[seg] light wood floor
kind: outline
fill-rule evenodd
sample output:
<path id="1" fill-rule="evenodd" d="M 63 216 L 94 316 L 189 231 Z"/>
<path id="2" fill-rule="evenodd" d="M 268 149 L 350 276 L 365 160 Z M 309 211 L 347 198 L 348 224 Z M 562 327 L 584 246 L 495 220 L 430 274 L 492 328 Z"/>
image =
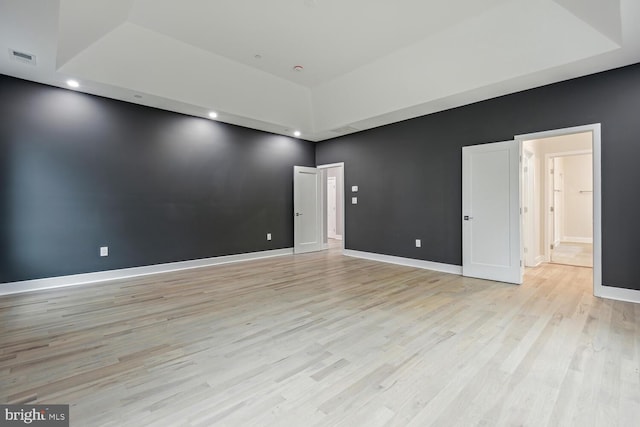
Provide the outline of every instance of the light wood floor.
<path id="1" fill-rule="evenodd" d="M 637 426 L 640 422 L 640 305 L 593 298 L 589 269 L 551 264 L 527 271 L 525 285 L 517 286 L 345 257 L 335 251 L 284 257 L 0 298 L 0 403 L 71 403 L 71 426 L 370 426 Z"/>
<path id="2" fill-rule="evenodd" d="M 561 264 L 588 267 L 593 267 L 593 244 L 589 243 L 560 242 L 560 244 L 555 246 L 551 251 L 551 262 Z"/>

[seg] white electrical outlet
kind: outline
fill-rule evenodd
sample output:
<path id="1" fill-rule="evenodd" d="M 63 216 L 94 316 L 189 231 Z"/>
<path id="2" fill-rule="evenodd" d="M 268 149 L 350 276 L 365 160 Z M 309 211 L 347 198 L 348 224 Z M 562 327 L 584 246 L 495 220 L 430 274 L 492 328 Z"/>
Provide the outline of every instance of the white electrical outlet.
<path id="1" fill-rule="evenodd" d="M 357 201 L 357 197 L 352 197 L 352 204 L 355 204 L 353 205 L 357 204 L 358 200 Z"/>
<path id="2" fill-rule="evenodd" d="M 267 233 L 266 235 L 266 239 L 269 241 L 273 240 L 272 239 L 272 237 L 271 233 Z"/>
<path id="3" fill-rule="evenodd" d="M 415 242 L 415 246 L 418 248 L 422 247 L 421 246 L 421 239 L 416 239 Z"/>
<path id="4" fill-rule="evenodd" d="M 355 185 L 351 187 L 351 191 L 354 192 L 358 192 L 358 187 L 359 186 Z"/>
<path id="5" fill-rule="evenodd" d="M 109 255 L 109 250 L 107 246 L 103 246 L 105 247 L 100 247 L 100 255 L 101 257 L 105 257 Z"/>

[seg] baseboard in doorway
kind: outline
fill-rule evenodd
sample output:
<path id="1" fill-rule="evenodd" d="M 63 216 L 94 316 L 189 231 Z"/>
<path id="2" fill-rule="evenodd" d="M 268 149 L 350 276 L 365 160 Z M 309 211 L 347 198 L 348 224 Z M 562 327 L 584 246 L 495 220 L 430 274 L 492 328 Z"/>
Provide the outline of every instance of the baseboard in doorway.
<path id="1" fill-rule="evenodd" d="M 149 275 L 218 265 L 273 257 L 293 254 L 293 248 L 280 249 L 256 252 L 208 258 L 129 268 L 47 278 L 30 280 L 0 284 L 0 296 L 42 290 L 81 285 Z"/>
<path id="2" fill-rule="evenodd" d="M 442 272 L 459 275 L 462 275 L 462 267 L 460 266 L 434 262 L 414 259 L 387 255 L 359 251 L 355 250 L 345 249 L 342 253 L 347 256 L 375 261 L 383 262 L 406 266 Z"/>
<path id="3" fill-rule="evenodd" d="M 561 243 L 578 243 L 593 244 L 593 238 L 583 237 L 578 237 L 566 236 L 562 238 Z"/>

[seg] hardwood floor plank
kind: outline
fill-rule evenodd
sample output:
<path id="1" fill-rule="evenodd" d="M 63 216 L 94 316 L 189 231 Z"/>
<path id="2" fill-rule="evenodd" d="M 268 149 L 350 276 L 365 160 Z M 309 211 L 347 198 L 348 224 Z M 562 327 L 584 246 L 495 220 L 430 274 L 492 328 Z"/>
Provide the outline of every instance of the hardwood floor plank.
<path id="1" fill-rule="evenodd" d="M 439 425 L 633 426 L 640 417 L 640 305 L 593 298 L 589 268 L 549 265 L 526 270 L 524 285 L 517 286 L 347 257 L 334 250 L 188 270 L 84 286 L 0 297 L 0 401 L 4 403 L 70 403 L 72 425 L 85 426 L 296 426 L 418 426 Z"/>

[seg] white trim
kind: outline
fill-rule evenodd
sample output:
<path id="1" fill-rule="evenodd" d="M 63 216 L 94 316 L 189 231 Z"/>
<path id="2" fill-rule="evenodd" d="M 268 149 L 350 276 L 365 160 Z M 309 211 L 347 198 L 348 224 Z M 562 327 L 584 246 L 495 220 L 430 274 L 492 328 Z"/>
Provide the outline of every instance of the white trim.
<path id="1" fill-rule="evenodd" d="M 338 162 L 340 163 L 336 163 L 320 165 L 316 166 L 319 169 L 326 169 L 331 168 L 344 167 L 344 162 Z"/>
<path id="2" fill-rule="evenodd" d="M 536 267 L 545 262 L 545 257 L 542 255 L 540 255 L 535 258 L 535 264 L 534 266 Z"/>
<path id="3" fill-rule="evenodd" d="M 593 124 L 520 135 L 514 137 L 521 145 L 523 141 L 547 138 L 586 132 L 592 132 L 593 178 L 593 287 L 593 291 L 594 295 L 612 299 L 633 300 L 633 298 L 628 299 L 621 297 L 615 297 L 619 294 L 624 296 L 631 295 L 636 295 L 635 291 L 630 294 L 625 289 L 617 288 L 604 287 L 602 283 L 602 244 L 601 223 L 602 219 L 601 212 L 601 123 Z M 636 302 L 640 302 L 639 298 Z"/>
<path id="4" fill-rule="evenodd" d="M 342 255 L 358 258 L 406 266 L 442 272 L 459 275 L 462 275 L 462 267 L 460 266 L 434 262 L 414 259 L 387 255 L 380 254 L 347 249 L 345 249 Z"/>
<path id="5" fill-rule="evenodd" d="M 596 291 L 595 296 L 609 299 L 628 302 L 635 303 L 640 303 L 640 291 L 636 290 L 626 289 L 607 286 L 600 286 Z"/>
<path id="6" fill-rule="evenodd" d="M 580 133 L 591 132 L 597 132 L 599 137 L 601 124 L 597 123 L 595 124 L 585 125 L 566 128 L 544 131 L 525 134 L 516 135 L 514 139 L 522 141 L 541 139 L 549 138 Z"/>
<path id="7" fill-rule="evenodd" d="M 343 240 L 343 239 L 342 235 L 336 235 L 332 238 L 335 240 Z"/>
<path id="8" fill-rule="evenodd" d="M 593 243 L 593 238 L 587 237 L 564 236 L 563 236 L 562 240 L 561 238 L 561 243 Z"/>
<path id="9" fill-rule="evenodd" d="M 293 254 L 293 248 L 280 249 L 232 255 L 184 261 L 121 269 L 39 279 L 5 283 L 0 285 L 0 296 L 26 292 L 50 289 L 94 283 L 149 275 L 218 265 L 273 257 Z"/>

